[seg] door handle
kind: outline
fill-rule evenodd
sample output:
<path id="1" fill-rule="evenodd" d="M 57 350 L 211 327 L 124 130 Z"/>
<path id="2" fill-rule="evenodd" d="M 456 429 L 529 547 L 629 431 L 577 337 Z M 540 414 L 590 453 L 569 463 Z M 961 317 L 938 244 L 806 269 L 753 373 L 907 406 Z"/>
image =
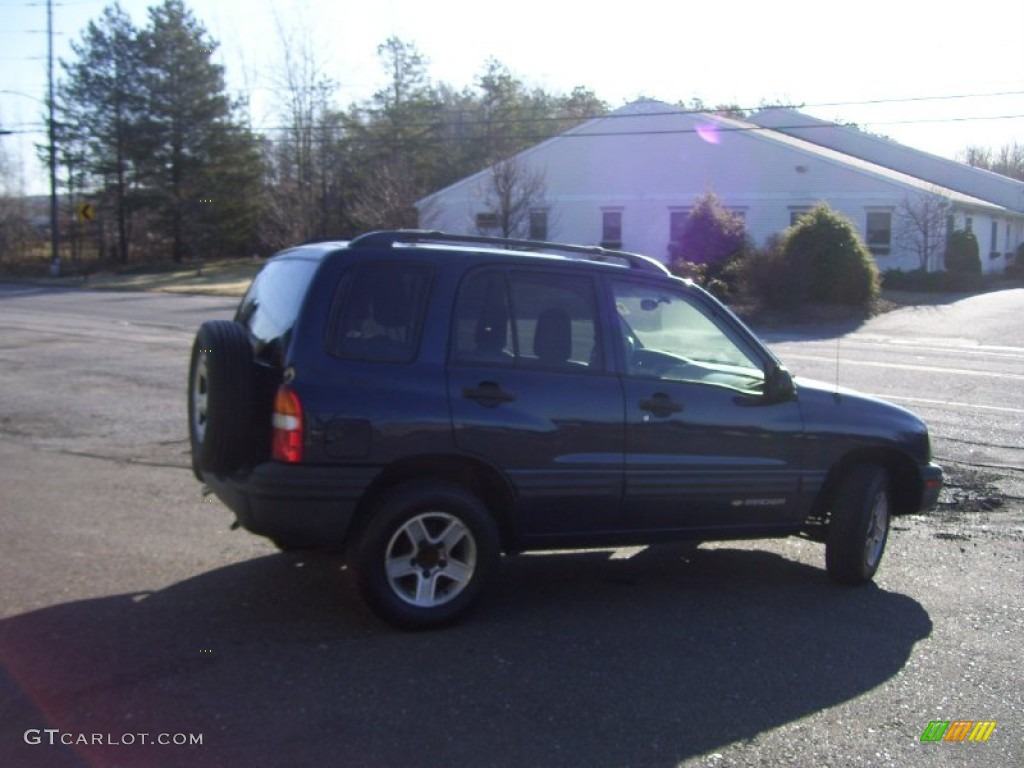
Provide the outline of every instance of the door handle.
<path id="1" fill-rule="evenodd" d="M 648 411 L 656 416 L 663 417 L 683 411 L 684 407 L 680 404 L 673 401 L 671 397 L 664 393 L 656 393 L 649 398 L 643 399 L 639 401 L 639 406 L 641 410 Z"/>
<path id="2" fill-rule="evenodd" d="M 479 383 L 477 387 L 470 387 L 464 388 L 462 393 L 464 398 L 475 400 L 481 405 L 487 407 L 495 407 L 504 402 L 510 402 L 516 399 L 515 394 L 504 390 L 498 383 L 490 381 L 484 381 Z"/>

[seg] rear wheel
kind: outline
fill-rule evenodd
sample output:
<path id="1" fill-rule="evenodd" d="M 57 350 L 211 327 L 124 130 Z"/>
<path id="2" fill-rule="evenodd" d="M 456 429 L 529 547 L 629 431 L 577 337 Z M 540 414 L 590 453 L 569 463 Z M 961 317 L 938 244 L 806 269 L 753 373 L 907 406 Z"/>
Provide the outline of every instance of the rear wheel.
<path id="1" fill-rule="evenodd" d="M 433 483 L 414 483 L 402 487 L 382 499 L 370 516 L 355 545 L 354 567 L 357 584 L 364 600 L 375 613 L 388 622 L 405 629 L 420 629 L 440 626 L 458 619 L 477 599 L 496 568 L 499 555 L 499 538 L 495 522 L 486 508 L 475 496 L 458 486 Z"/>
<path id="2" fill-rule="evenodd" d="M 871 580 L 878 568 L 884 552 L 888 536 L 892 506 L 888 474 L 884 468 L 873 464 L 854 466 L 840 484 L 833 505 L 826 541 L 826 568 L 831 579 L 839 584 L 856 585 Z"/>
<path id="3" fill-rule="evenodd" d="M 197 475 L 200 471 L 225 472 L 235 469 L 243 463 L 250 449 L 249 440 L 254 394 L 252 351 L 247 332 L 243 326 L 230 321 L 212 321 L 203 323 L 196 335 L 191 354 L 188 394 L 188 421 L 193 467 Z"/>

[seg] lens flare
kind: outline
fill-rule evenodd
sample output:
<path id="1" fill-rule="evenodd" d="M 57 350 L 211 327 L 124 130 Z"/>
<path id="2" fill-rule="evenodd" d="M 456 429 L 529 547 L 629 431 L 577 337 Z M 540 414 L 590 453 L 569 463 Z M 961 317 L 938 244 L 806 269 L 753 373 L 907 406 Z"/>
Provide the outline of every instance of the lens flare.
<path id="1" fill-rule="evenodd" d="M 712 144 L 720 144 L 721 138 L 718 132 L 717 126 L 708 124 L 698 124 L 696 128 L 696 132 L 699 137 L 706 142 Z"/>

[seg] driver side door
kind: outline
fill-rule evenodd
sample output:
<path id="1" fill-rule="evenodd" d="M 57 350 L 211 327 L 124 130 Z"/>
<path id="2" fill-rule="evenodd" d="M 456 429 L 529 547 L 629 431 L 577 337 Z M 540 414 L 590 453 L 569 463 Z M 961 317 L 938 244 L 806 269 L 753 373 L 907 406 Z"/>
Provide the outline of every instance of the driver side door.
<path id="1" fill-rule="evenodd" d="M 781 402 L 770 402 L 763 396 L 766 367 L 774 361 L 720 306 L 691 290 L 625 278 L 611 282 L 615 310 L 626 413 L 626 520 L 630 528 L 648 531 L 730 529 L 766 532 L 798 523 L 803 431 L 799 404 L 795 396 Z"/>

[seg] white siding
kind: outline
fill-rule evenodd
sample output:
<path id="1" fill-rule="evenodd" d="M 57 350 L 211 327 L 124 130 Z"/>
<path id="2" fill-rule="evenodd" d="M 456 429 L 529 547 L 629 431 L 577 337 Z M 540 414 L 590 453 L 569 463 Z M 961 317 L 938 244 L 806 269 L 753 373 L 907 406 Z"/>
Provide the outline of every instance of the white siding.
<path id="1" fill-rule="evenodd" d="M 790 225 L 790 211 L 824 201 L 850 219 L 864 238 L 868 210 L 891 210 L 895 214 L 903 198 L 935 190 L 929 183 L 797 139 L 742 123 L 704 115 L 683 114 L 657 102 L 638 102 L 604 118 L 596 119 L 520 154 L 520 161 L 547 174 L 546 203 L 550 210 L 549 239 L 593 245 L 601 242 L 603 208 L 621 208 L 623 248 L 667 260 L 671 210 L 691 207 L 704 192 L 714 192 L 726 206 L 743 212 L 748 233 L 757 246 Z M 483 210 L 485 171 L 422 200 L 423 226 L 461 233 L 475 233 L 475 214 Z M 982 251 L 986 270 L 1003 266 L 1006 259 L 988 260 L 989 217 L 1008 218 L 1000 207 L 948 190 L 941 190 L 959 207 L 973 210 L 975 234 L 986 239 Z M 881 269 L 917 267 L 918 258 L 915 253 L 899 252 L 894 238 L 891 255 L 878 258 Z"/>

